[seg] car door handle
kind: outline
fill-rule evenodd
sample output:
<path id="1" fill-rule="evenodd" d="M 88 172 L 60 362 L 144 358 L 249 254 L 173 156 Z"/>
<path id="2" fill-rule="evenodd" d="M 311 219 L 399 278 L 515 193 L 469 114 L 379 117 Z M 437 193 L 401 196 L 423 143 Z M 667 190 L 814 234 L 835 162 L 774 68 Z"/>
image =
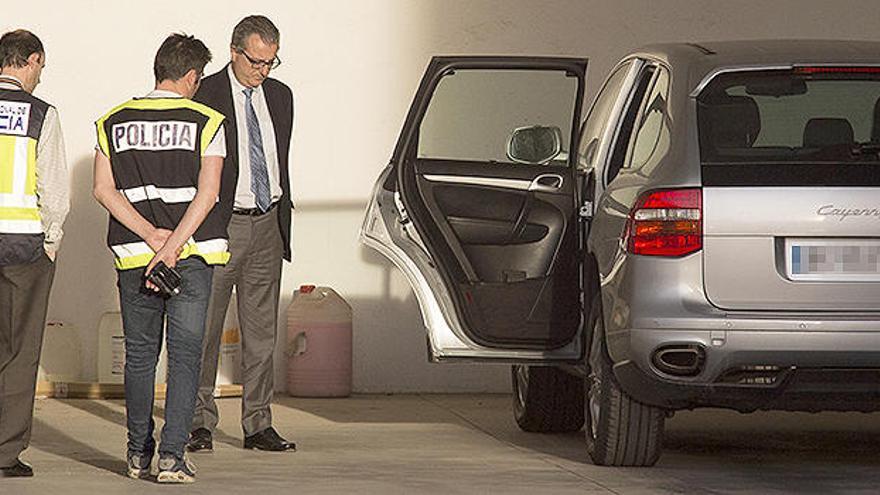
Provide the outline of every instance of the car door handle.
<path id="1" fill-rule="evenodd" d="M 531 181 L 528 188 L 528 191 L 543 192 L 553 193 L 558 191 L 562 188 L 564 181 L 563 176 L 556 174 L 541 174 Z"/>

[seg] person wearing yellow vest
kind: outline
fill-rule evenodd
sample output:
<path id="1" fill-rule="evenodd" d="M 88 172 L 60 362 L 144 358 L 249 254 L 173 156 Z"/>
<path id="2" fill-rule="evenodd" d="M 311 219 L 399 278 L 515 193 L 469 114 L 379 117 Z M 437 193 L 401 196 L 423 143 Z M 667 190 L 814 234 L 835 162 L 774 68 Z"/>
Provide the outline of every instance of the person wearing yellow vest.
<path id="1" fill-rule="evenodd" d="M 156 447 L 153 418 L 154 380 L 165 320 L 168 361 L 165 421 L 160 440 L 157 482 L 186 483 L 195 481 L 195 470 L 184 454 L 198 384 L 203 336 L 214 265 L 223 265 L 228 259 L 226 227 L 218 215 L 217 204 L 225 147 L 222 114 L 192 100 L 211 55 L 205 44 L 191 36 L 174 33 L 163 42 L 154 58 L 155 89 L 142 98 L 135 98 L 113 108 L 96 122 L 98 144 L 95 156 L 94 197 L 110 212 L 108 243 L 115 256 L 125 339 L 125 390 L 128 434 L 127 455 L 128 475 L 133 478 L 149 478 Z M 160 262 L 179 271 L 182 280 L 179 294 L 164 295 L 144 277 Z"/>
<path id="2" fill-rule="evenodd" d="M 23 29 L 4 33 L 0 39 L 0 477 L 33 477 L 33 469 L 18 457 L 29 445 L 32 424 L 35 387 L 50 292 L 55 270 L 54 260 L 62 235 L 62 225 L 69 209 L 69 180 L 62 134 L 56 108 L 31 94 L 39 83 L 46 56 L 42 43 L 36 35 Z"/>

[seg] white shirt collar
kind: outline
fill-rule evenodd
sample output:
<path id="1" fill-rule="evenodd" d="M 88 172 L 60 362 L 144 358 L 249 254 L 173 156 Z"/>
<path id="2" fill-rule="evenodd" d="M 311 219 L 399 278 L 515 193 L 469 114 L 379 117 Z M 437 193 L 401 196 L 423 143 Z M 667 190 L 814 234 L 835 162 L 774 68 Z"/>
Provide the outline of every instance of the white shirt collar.
<path id="1" fill-rule="evenodd" d="M 248 88 L 241 83 L 236 77 L 233 71 L 231 63 L 227 67 L 228 74 L 231 84 L 233 94 L 237 96 L 243 96 L 244 90 Z M 262 85 L 253 88 L 254 93 L 260 93 Z"/>
<path id="2" fill-rule="evenodd" d="M 183 98 L 183 96 L 173 91 L 166 90 L 154 89 L 148 93 L 143 97 L 148 98 Z"/>
<path id="3" fill-rule="evenodd" d="M 15 89 L 22 89 L 23 86 L 23 82 L 15 76 L 7 74 L 2 74 L 0 77 L 0 85 L 8 86 Z"/>

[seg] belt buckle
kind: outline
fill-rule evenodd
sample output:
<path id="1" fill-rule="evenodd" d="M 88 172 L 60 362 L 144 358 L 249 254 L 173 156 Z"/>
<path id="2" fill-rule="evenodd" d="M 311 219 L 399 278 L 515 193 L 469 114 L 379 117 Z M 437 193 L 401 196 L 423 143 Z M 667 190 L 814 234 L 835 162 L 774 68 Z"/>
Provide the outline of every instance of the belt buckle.
<path id="1" fill-rule="evenodd" d="M 260 216 L 270 212 L 277 204 L 277 202 L 273 202 L 268 208 L 265 212 L 261 211 L 259 207 L 249 208 L 233 208 L 233 213 L 235 214 L 251 216 Z"/>

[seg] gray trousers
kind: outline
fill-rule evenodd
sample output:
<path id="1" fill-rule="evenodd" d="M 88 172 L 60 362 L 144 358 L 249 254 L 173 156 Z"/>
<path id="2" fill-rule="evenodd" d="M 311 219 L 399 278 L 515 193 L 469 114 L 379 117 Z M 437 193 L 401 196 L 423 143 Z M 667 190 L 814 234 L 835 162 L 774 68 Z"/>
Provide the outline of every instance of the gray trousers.
<path id="1" fill-rule="evenodd" d="M 274 376 L 273 355 L 277 338 L 277 321 L 283 252 L 276 207 L 262 216 L 233 215 L 228 227 L 230 259 L 227 265 L 215 267 L 211 296 L 207 315 L 199 389 L 191 430 L 205 428 L 213 432 L 219 420 L 218 411 L 213 395 L 215 384 L 222 329 L 233 286 L 236 288 L 242 350 L 241 360 L 243 389 L 241 423 L 245 436 L 257 433 L 272 425 L 270 405 L 273 397 Z"/>
<path id="2" fill-rule="evenodd" d="M 13 465 L 21 452 L 27 448 L 30 441 L 37 374 L 51 286 L 54 277 L 55 265 L 44 255 L 33 263 L 0 267 L 0 468 Z"/>

